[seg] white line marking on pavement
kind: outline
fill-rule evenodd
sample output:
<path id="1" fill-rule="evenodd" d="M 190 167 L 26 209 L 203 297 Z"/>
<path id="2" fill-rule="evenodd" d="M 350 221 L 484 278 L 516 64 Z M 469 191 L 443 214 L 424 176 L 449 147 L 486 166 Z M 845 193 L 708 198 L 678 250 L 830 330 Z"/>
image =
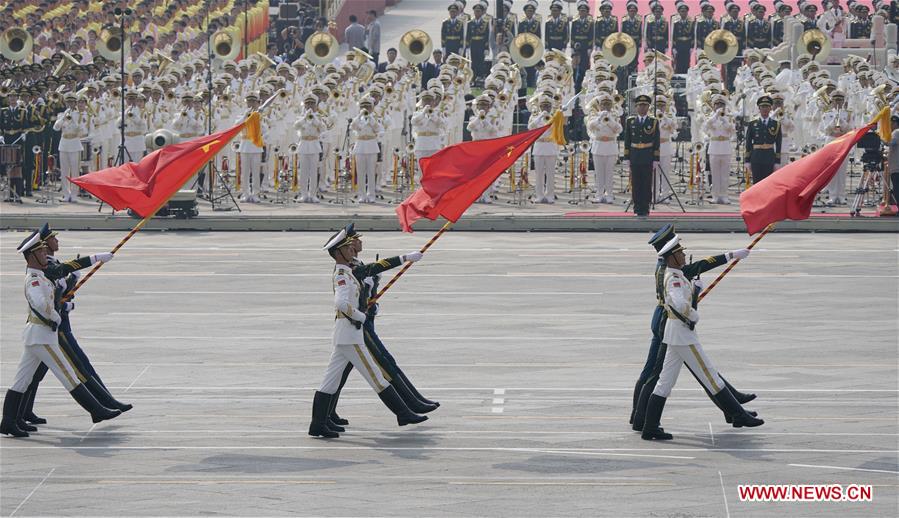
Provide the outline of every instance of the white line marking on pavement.
<path id="1" fill-rule="evenodd" d="M 709 432 L 711 439 L 711 443 L 714 448 L 715 444 L 715 439 L 711 422 L 708 422 L 708 426 Z"/>
<path id="2" fill-rule="evenodd" d="M 504 396 L 506 390 L 498 388 L 493 390 L 494 397 L 492 401 L 493 406 L 492 409 L 492 413 L 498 414 L 505 412 L 503 406 L 506 398 L 497 396 Z"/>
<path id="3" fill-rule="evenodd" d="M 275 335 L 241 336 L 177 335 L 165 336 L 86 336 L 82 340 L 91 341 L 112 340 L 116 341 L 133 340 L 198 340 L 227 341 L 239 340 L 243 341 L 258 340 L 271 341 L 282 340 L 332 340 L 333 336 L 293 336 Z M 450 336 L 438 336 L 389 337 L 387 339 L 395 341 L 402 340 L 427 341 L 488 341 L 495 340 L 532 341 L 594 341 L 598 340 L 607 341 L 631 341 L 631 338 L 623 337 L 591 336 L 477 336 L 470 337 Z"/>
<path id="4" fill-rule="evenodd" d="M 835 466 L 817 465 L 795 464 L 789 464 L 789 466 L 797 467 L 818 468 L 824 469 L 843 470 L 852 471 L 867 472 L 878 473 L 895 474 L 899 474 L 899 471 L 887 470 L 881 470 L 861 468 L 856 468 Z"/>
<path id="5" fill-rule="evenodd" d="M 351 450 L 386 451 L 436 451 L 459 452 L 524 452 L 529 453 L 545 451 L 545 448 L 470 447 L 393 447 L 371 446 L 306 446 L 286 445 L 282 446 L 268 445 L 251 445 L 191 446 L 179 445 L 157 446 L 75 446 L 44 445 L 40 446 L 0 446 L 0 450 L 11 450 L 48 449 L 125 451 L 158 450 L 195 450 L 204 451 L 227 450 Z M 662 451 L 693 453 L 723 453 L 746 452 L 769 453 L 802 453 L 861 454 L 898 454 L 899 450 L 860 450 L 814 449 L 764 448 L 666 448 Z M 563 451 L 586 452 L 659 452 L 659 448 L 571 448 Z"/>
<path id="6" fill-rule="evenodd" d="M 249 291 L 241 290 L 223 291 L 189 290 L 136 290 L 132 293 L 143 295 L 149 294 L 158 295 L 230 295 L 241 296 L 249 294 L 258 295 L 333 295 L 331 291 Z M 604 294 L 598 291 L 577 292 L 563 291 L 528 292 L 494 292 L 472 291 L 449 292 L 443 291 L 420 291 L 416 290 L 415 295 L 436 295 L 443 296 L 447 295 L 478 296 L 488 295 L 493 296 L 513 296 L 517 297 L 557 295 L 561 296 L 578 295 L 587 295 L 592 296 Z"/>
<path id="7" fill-rule="evenodd" d="M 147 371 L 150 368 L 151 364 L 147 364 L 144 368 L 125 389 L 124 392 L 127 393 L 135 384 Z"/>
<path id="8" fill-rule="evenodd" d="M 730 518 L 729 508 L 728 504 L 727 495 L 725 488 L 721 471 L 718 471 L 720 484 L 721 484 L 722 494 L 723 495 L 726 514 L 726 518 Z"/>
<path id="9" fill-rule="evenodd" d="M 53 473 L 56 468 L 54 467 L 49 471 L 37 485 L 25 498 L 10 514 L 10 517 L 14 516 L 19 510 L 35 493 Z"/>

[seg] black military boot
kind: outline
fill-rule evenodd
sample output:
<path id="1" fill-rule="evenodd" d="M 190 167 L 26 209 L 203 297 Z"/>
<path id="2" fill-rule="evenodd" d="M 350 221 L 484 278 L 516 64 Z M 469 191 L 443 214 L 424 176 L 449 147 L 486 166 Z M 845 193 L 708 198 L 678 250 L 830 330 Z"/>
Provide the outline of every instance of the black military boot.
<path id="1" fill-rule="evenodd" d="M 341 382 L 336 392 L 331 397 L 331 401 L 329 411 L 328 413 L 330 422 L 338 426 L 349 426 L 349 421 L 340 417 L 336 412 L 336 407 L 343 388 L 353 367 L 350 362 L 345 369 L 342 375 Z"/>
<path id="2" fill-rule="evenodd" d="M 431 400 L 425 397 L 418 391 L 414 385 L 405 374 L 398 366 L 396 372 L 417 399 L 423 403 L 427 405 L 433 405 L 439 408 L 440 403 L 436 401 Z"/>
<path id="3" fill-rule="evenodd" d="M 85 385 L 98 402 L 102 405 L 108 408 L 121 410 L 121 412 L 126 412 L 134 407 L 130 404 L 122 403 L 115 399 L 105 387 L 95 378 L 93 377 L 84 382 Z"/>
<path id="4" fill-rule="evenodd" d="M 428 413 L 437 409 L 437 405 L 429 405 L 422 402 L 412 393 L 401 377 L 395 376 L 390 384 L 394 387 L 401 398 L 406 405 L 412 412 L 420 414 Z"/>
<path id="5" fill-rule="evenodd" d="M 729 390 L 725 387 L 714 396 L 732 419 L 732 426 L 736 428 L 745 427 L 755 427 L 763 425 L 764 421 L 751 414 L 744 409 Z"/>
<path id="6" fill-rule="evenodd" d="M 408 424 L 414 424 L 422 422 L 428 419 L 427 416 L 415 414 L 405 404 L 393 386 L 389 386 L 378 394 L 382 401 L 397 417 L 398 426 L 404 426 Z"/>
<path id="7" fill-rule="evenodd" d="M 92 420 L 95 424 L 102 421 L 112 419 L 122 414 L 120 409 L 110 409 L 101 404 L 97 400 L 86 386 L 82 383 L 75 387 L 70 393 L 79 405 L 91 414 Z"/>
<path id="8" fill-rule="evenodd" d="M 659 425 L 663 409 L 666 402 L 666 398 L 653 394 L 649 398 L 647 403 L 644 426 L 642 433 L 641 438 L 645 440 L 673 440 L 673 435 L 664 431 Z"/>
<path id="9" fill-rule="evenodd" d="M 19 405 L 17 414 L 16 419 L 16 423 L 18 428 L 26 432 L 35 432 L 38 430 L 37 427 L 27 423 L 24 419 L 24 413 L 26 408 L 26 404 L 28 397 L 28 390 L 22 395 L 22 399 Z"/>
<path id="10" fill-rule="evenodd" d="M 644 384 L 641 390 L 637 405 L 634 414 L 632 425 L 632 430 L 642 432 L 645 426 L 645 420 L 649 401 L 656 384 Z"/>
<path id="11" fill-rule="evenodd" d="M 16 437 L 29 437 L 28 432 L 19 428 L 17 424 L 17 418 L 24 394 L 9 389 L 6 394 L 3 406 L 2 422 L 0 422 L 0 434 L 4 434 Z"/>
<path id="12" fill-rule="evenodd" d="M 634 389 L 632 405 L 632 411 L 629 420 L 629 424 L 633 424 L 643 384 L 643 382 L 638 379 Z"/>
<path id="13" fill-rule="evenodd" d="M 725 379 L 719 374 L 719 375 L 736 400 L 742 405 L 747 403 L 757 398 L 756 394 L 752 393 L 747 394 L 741 392 L 736 389 Z"/>
<path id="14" fill-rule="evenodd" d="M 47 420 L 34 414 L 33 409 L 36 393 L 36 385 L 28 389 L 23 398 L 22 418 L 27 422 L 35 425 L 46 424 Z"/>
<path id="15" fill-rule="evenodd" d="M 327 422 L 328 410 L 330 407 L 332 395 L 317 391 L 314 396 L 312 410 L 312 419 L 308 433 L 309 435 L 327 438 L 335 438 L 339 437 L 339 433 L 331 430 L 328 426 Z"/>

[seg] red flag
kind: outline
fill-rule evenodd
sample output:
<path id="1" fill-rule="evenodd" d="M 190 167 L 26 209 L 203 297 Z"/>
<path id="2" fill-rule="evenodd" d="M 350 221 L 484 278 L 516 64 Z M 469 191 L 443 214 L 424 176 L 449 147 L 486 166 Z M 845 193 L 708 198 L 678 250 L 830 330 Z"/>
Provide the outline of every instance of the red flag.
<path id="1" fill-rule="evenodd" d="M 772 223 L 786 219 L 803 220 L 809 218 L 813 202 L 817 195 L 830 181 L 857 142 L 871 129 L 876 126 L 876 122 L 837 138 L 813 153 L 783 167 L 742 193 L 740 197 L 741 213 L 750 235 L 760 231 Z"/>
<path id="2" fill-rule="evenodd" d="M 70 180 L 117 210 L 130 209 L 142 217 L 150 216 L 157 210 L 192 176 L 221 150 L 234 137 L 250 124 L 245 121 L 227 130 L 214 134 L 167 146 L 151 153 L 136 163 L 132 162 L 90 173 Z"/>
<path id="3" fill-rule="evenodd" d="M 520 157 L 544 132 L 555 124 L 561 124 L 563 117 L 558 112 L 550 124 L 536 129 L 504 137 L 486 140 L 466 142 L 447 147 L 431 156 L 420 160 L 422 172 L 421 187 L 397 207 L 396 211 L 404 232 L 412 232 L 411 225 L 423 217 L 434 221 L 439 215 L 455 223 L 470 205 L 476 201 L 490 185 Z"/>

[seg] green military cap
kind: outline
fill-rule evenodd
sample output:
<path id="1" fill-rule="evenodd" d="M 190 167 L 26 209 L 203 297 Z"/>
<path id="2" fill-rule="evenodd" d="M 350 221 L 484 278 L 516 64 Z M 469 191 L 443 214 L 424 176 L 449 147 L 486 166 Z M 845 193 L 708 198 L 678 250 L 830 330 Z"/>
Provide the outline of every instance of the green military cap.
<path id="1" fill-rule="evenodd" d="M 637 96 L 635 100 L 635 104 L 647 104 L 647 105 L 651 103 L 651 97 L 648 95 L 642 94 Z"/>
<path id="2" fill-rule="evenodd" d="M 757 106 L 770 106 L 774 103 L 771 97 L 767 95 L 762 95 L 757 101 Z"/>

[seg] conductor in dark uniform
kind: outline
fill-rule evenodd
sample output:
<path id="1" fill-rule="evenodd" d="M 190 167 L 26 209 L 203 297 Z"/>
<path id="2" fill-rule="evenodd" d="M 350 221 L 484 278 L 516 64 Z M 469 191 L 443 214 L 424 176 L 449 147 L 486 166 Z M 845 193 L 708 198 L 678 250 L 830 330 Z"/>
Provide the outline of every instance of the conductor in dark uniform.
<path id="1" fill-rule="evenodd" d="M 727 4 L 728 14 L 722 18 L 722 28 L 733 33 L 737 40 L 738 44 L 738 55 L 742 56 L 745 46 L 746 34 L 744 21 L 740 14 L 740 6 L 734 2 Z M 725 71 L 725 84 L 728 91 L 733 91 L 733 86 L 737 71 L 741 65 L 742 59 L 734 59 L 724 65 Z"/>
<path id="2" fill-rule="evenodd" d="M 747 48 L 754 49 L 766 49 L 772 47 L 772 30 L 771 23 L 765 17 L 766 7 L 760 3 L 753 6 L 753 18 L 748 22 L 746 30 L 747 32 Z"/>
<path id="3" fill-rule="evenodd" d="M 600 7 L 600 16 L 594 22 L 595 32 L 594 43 L 597 48 L 602 48 L 603 43 L 608 36 L 618 31 L 618 21 L 617 17 L 611 15 L 612 9 L 612 5 L 610 1 L 604 0 Z"/>
<path id="4" fill-rule="evenodd" d="M 592 18 L 589 14 L 589 4 L 584 0 L 578 3 L 578 18 L 572 21 L 571 26 L 571 44 L 573 52 L 572 56 L 575 62 L 575 90 L 579 93 L 586 72 L 589 68 L 590 64 L 590 55 L 594 46 L 594 22 Z"/>
<path id="5" fill-rule="evenodd" d="M 860 39 L 866 39 L 871 37 L 872 21 L 869 15 L 869 6 L 858 3 L 855 8 L 855 16 L 850 23 L 849 32 L 849 38 Z"/>
<path id="6" fill-rule="evenodd" d="M 444 50 L 444 55 L 449 56 L 452 52 L 461 55 L 464 44 L 465 24 L 459 16 L 458 4 L 454 3 L 448 7 L 449 14 L 449 18 L 443 21 L 441 29 L 441 45 Z"/>
<path id="7" fill-rule="evenodd" d="M 792 11 L 792 7 L 784 2 L 776 6 L 777 11 L 769 20 L 772 31 L 772 47 L 776 46 L 783 42 L 784 36 L 784 27 L 785 19 L 791 15 Z"/>
<path id="8" fill-rule="evenodd" d="M 545 48 L 548 50 L 558 50 L 565 51 L 569 42 L 569 27 L 567 18 L 561 14 L 562 8 L 562 4 L 558 1 L 554 1 L 550 7 L 551 15 L 545 23 L 544 31 L 545 35 Z"/>
<path id="9" fill-rule="evenodd" d="M 753 183 L 757 183 L 770 175 L 773 171 L 776 163 L 780 161 L 782 134 L 780 122 L 772 118 L 770 114 L 773 101 L 770 96 L 764 95 L 759 98 L 757 102 L 760 116 L 751 121 L 747 126 L 745 138 L 745 159 L 751 169 Z"/>
<path id="10" fill-rule="evenodd" d="M 637 216 L 649 216 L 653 171 L 655 163 L 659 160 L 660 144 L 660 132 L 658 122 L 654 117 L 647 115 L 651 99 L 649 95 L 638 95 L 635 101 L 637 115 L 629 117 L 626 122 L 624 140 L 624 158 L 630 167 L 634 211 Z"/>
<path id="11" fill-rule="evenodd" d="M 652 4 L 652 14 L 646 16 L 644 21 L 646 45 L 647 50 L 654 49 L 664 54 L 667 54 L 669 43 L 669 26 L 667 21 L 664 16 L 664 9 L 660 3 L 656 2 Z"/>
<path id="12" fill-rule="evenodd" d="M 676 5 L 678 15 L 674 19 L 672 25 L 672 43 L 674 58 L 675 74 L 686 74 L 690 66 L 692 49 L 694 45 L 694 22 L 689 15 L 689 6 L 683 1 L 679 1 Z"/>
<path id="13" fill-rule="evenodd" d="M 518 23 L 518 34 L 527 33 L 533 34 L 542 39 L 542 33 L 540 21 L 535 14 L 537 5 L 535 0 L 529 0 L 527 4 L 523 8 L 525 15 Z M 527 87 L 535 87 L 536 83 L 537 71 L 535 66 L 525 68 Z"/>
<path id="14" fill-rule="evenodd" d="M 482 4 L 475 4 L 473 8 L 475 17 L 468 22 L 466 30 L 466 45 L 469 49 L 472 66 L 476 79 L 483 79 L 487 76 L 486 52 L 488 48 L 490 40 L 490 25 L 488 21 L 484 16 L 485 9 Z"/>

